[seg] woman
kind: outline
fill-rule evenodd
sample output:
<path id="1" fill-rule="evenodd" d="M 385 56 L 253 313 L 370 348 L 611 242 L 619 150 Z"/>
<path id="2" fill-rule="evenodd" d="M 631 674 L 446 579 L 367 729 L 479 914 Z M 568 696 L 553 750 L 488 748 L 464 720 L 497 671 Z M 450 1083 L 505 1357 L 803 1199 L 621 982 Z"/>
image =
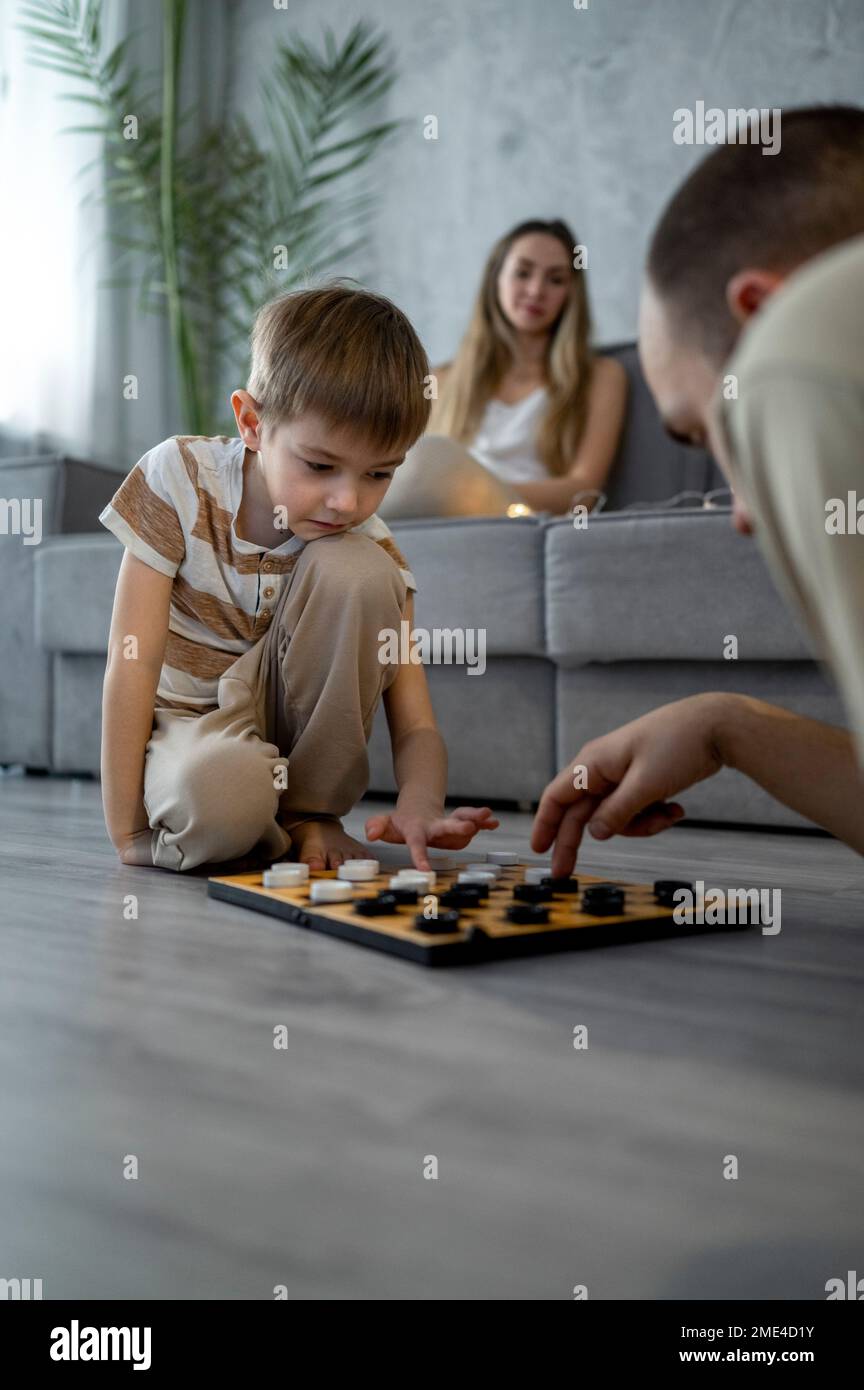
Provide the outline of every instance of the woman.
<path id="1" fill-rule="evenodd" d="M 475 514 L 479 511 L 504 512 L 514 501 L 536 511 L 568 513 L 576 500 L 591 508 L 602 490 L 618 446 L 626 407 L 627 376 L 617 361 L 594 355 L 589 348 L 590 318 L 584 270 L 574 268 L 575 236 L 563 221 L 530 220 L 515 227 L 495 245 L 487 261 L 471 321 L 453 362 L 435 370 L 438 394 L 426 433 L 399 468 L 379 514 L 386 516 Z"/>

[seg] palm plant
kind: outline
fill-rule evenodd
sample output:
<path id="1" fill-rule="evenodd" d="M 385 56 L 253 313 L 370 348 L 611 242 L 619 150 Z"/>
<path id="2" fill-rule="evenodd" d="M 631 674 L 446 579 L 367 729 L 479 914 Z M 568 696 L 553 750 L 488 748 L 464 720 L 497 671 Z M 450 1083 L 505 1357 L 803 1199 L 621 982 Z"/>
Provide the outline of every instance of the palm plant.
<path id="1" fill-rule="evenodd" d="M 360 175 L 399 122 L 363 123 L 364 114 L 387 94 L 394 79 L 383 39 L 359 22 L 341 43 L 326 29 L 319 51 L 295 34 L 278 45 L 271 73 L 260 84 L 267 145 L 262 148 L 242 112 L 214 126 L 189 130 L 199 112 L 180 108 L 180 79 L 186 0 L 162 0 L 162 62 L 155 90 L 145 90 L 138 69 L 127 62 L 131 34 L 102 56 L 102 0 L 46 0 L 21 6 L 31 61 L 84 84 L 91 90 L 62 93 L 62 98 L 94 107 L 94 122 L 63 129 L 100 134 L 106 145 L 79 173 L 106 157 L 109 165 L 103 193 L 96 198 L 119 209 L 110 237 L 122 251 L 111 269 L 115 271 L 134 254 L 142 258 L 136 275 L 114 275 L 100 282 L 107 287 L 138 285 L 138 310 L 167 314 L 186 429 L 194 434 L 222 432 L 226 427 L 217 396 L 219 365 L 225 356 L 248 365 L 248 333 L 255 310 L 271 296 L 330 270 L 366 244 L 372 194 Z"/>

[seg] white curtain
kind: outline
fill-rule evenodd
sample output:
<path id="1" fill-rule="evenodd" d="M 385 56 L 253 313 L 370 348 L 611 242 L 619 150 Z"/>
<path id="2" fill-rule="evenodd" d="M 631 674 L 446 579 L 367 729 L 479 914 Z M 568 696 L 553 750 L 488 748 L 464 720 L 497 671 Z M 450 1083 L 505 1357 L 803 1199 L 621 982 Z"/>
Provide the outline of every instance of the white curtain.
<path id="1" fill-rule="evenodd" d="M 63 127 L 94 123 L 95 107 L 60 99 L 62 93 L 91 91 L 84 83 L 35 65 L 26 55 L 30 40 L 17 26 L 28 21 L 19 0 L 0 0 L 0 317 L 0 429 L 34 438 L 39 450 L 58 450 L 126 471 L 156 442 L 183 429 L 164 317 L 138 312 L 135 289 L 100 288 L 97 282 L 111 274 L 116 251 L 105 236 L 113 211 L 98 202 L 80 205 L 85 192 L 101 192 L 104 167 L 101 159 L 81 178 L 77 172 L 101 152 L 98 135 L 60 133 Z M 199 98 L 211 118 L 224 92 L 228 5 L 221 0 L 193 0 L 187 4 L 182 100 L 185 105 Z M 131 30 L 139 30 L 129 48 L 145 89 L 159 88 L 162 5 L 154 0 L 104 0 L 103 57 Z M 122 379 L 131 372 L 139 379 L 139 399 L 125 400 Z M 136 267 L 131 259 L 122 266 L 124 275 Z"/>
<path id="2" fill-rule="evenodd" d="M 95 364 L 95 282 L 99 272 L 97 250 L 101 219 L 98 208 L 82 214 L 78 206 L 84 182 L 74 180 L 75 171 L 100 152 L 96 136 L 57 134 L 60 125 L 84 123 L 76 118 L 86 109 L 56 98 L 71 85 L 65 76 L 33 66 L 26 58 L 26 36 L 16 26 L 23 17 L 17 0 L 0 0 L 0 34 L 3 86 L 0 101 L 0 176 L 4 193 L 4 212 L 0 234 L 0 299 L 4 327 L 0 337 L 0 421 L 23 434 L 50 433 L 74 449 L 87 439 L 90 427 L 89 387 Z M 86 187 L 98 187 L 98 167 Z"/>

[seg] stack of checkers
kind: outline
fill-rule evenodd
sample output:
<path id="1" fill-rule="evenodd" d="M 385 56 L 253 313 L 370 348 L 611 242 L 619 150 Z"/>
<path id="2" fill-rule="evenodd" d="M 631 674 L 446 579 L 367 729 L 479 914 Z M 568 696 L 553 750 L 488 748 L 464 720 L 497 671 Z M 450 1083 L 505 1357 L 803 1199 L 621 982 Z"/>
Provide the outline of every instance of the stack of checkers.
<path id="1" fill-rule="evenodd" d="M 311 884 L 309 892 L 310 901 L 318 903 L 334 903 L 350 901 L 355 892 L 354 884 L 369 882 L 375 879 L 379 872 L 379 861 L 372 859 L 347 860 L 338 868 L 336 879 L 321 879 Z M 310 876 L 309 865 L 288 862 L 274 865 L 263 874 L 263 886 L 267 888 L 288 888 L 306 884 Z"/>

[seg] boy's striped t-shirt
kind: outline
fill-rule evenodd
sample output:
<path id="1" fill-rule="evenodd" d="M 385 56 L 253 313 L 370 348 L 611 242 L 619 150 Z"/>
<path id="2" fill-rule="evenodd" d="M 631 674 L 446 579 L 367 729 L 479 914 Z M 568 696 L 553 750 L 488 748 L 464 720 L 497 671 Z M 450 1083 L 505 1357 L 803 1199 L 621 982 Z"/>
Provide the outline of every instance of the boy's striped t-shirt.
<path id="1" fill-rule="evenodd" d="M 266 633 L 282 592 L 306 543 L 293 535 L 273 550 L 237 536 L 235 525 L 243 494 L 245 447 L 240 437 L 174 436 L 149 450 L 129 473 L 98 519 L 139 559 L 173 579 L 167 641 L 156 697 L 156 707 L 201 713 L 218 706 L 218 679 L 236 660 Z M 375 515 L 350 530 L 373 539 L 392 557 L 412 591 L 417 585 L 387 526 Z"/>

